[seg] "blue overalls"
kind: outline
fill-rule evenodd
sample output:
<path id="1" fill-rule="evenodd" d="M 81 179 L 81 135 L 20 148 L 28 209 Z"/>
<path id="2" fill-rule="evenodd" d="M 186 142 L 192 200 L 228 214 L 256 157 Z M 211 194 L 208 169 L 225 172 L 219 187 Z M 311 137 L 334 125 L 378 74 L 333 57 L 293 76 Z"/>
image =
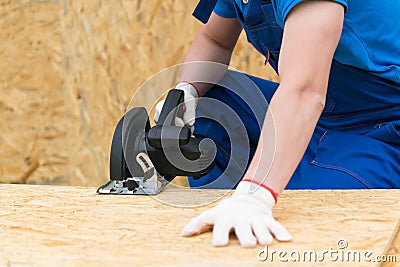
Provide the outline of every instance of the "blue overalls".
<path id="1" fill-rule="evenodd" d="M 400 188 L 400 84 L 381 78 L 357 68 L 342 64 L 334 60 L 332 64 L 325 107 L 306 152 L 286 188 L 291 189 L 347 189 Z M 197 180 L 189 177 L 190 186 L 196 188 L 233 188 L 239 182 L 255 151 L 260 133 L 259 115 L 254 112 L 253 105 L 223 86 L 217 85 L 208 91 L 205 97 L 221 101 L 236 112 L 245 127 L 245 132 L 239 132 L 233 138 L 228 136 L 229 129 L 225 129 L 220 122 L 225 122 L 224 126 L 235 127 L 236 123 L 229 124 L 230 118 L 216 108 L 212 109 L 206 100 L 200 99 L 197 111 L 198 118 L 195 124 L 195 135 L 212 138 L 217 145 L 216 165 L 211 173 Z M 248 41 L 262 54 L 267 57 L 268 61 L 276 71 L 283 32 L 276 22 L 272 4 L 267 1 L 249 1 L 249 15 L 244 17 L 236 5 L 238 18 L 246 33 Z M 247 75 L 261 92 L 252 91 L 255 95 L 260 94 L 251 100 L 261 108 L 266 108 L 278 86 L 276 83 Z M 250 152 L 242 153 L 237 160 L 242 164 L 230 164 L 232 145 L 247 133 L 243 147 L 248 144 Z M 217 1 L 202 0 L 193 14 L 202 21 L 206 22 Z M 213 119 L 205 118 L 210 112 L 213 112 Z"/>

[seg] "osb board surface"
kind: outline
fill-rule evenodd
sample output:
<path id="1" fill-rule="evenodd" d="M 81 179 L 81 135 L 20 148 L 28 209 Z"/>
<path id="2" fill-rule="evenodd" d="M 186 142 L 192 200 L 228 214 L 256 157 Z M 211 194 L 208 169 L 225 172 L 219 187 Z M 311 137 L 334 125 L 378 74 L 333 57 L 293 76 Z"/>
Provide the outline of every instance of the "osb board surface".
<path id="1" fill-rule="evenodd" d="M 400 218 L 397 225 L 397 229 L 393 232 L 392 238 L 393 237 L 389 245 L 388 246 L 387 252 L 384 254 L 389 255 L 395 255 L 397 259 L 397 261 L 395 262 L 386 262 L 381 265 L 381 267 L 389 267 L 400 266 Z"/>
<path id="2" fill-rule="evenodd" d="M 210 245 L 211 233 L 189 238 L 180 237 L 180 231 L 189 220 L 217 203 L 193 209 L 172 207 L 161 203 L 147 196 L 101 196 L 95 194 L 95 188 L 12 185 L 0 185 L 1 194 L 0 217 L 0 263 L 4 266 L 272 266 L 277 265 L 288 266 L 294 263 L 266 262 L 258 262 L 257 253 L 262 247 L 251 249 L 244 249 L 239 246 L 237 240 L 232 240 L 230 246 L 223 248 L 214 248 Z M 293 243 L 274 243 L 269 249 L 282 250 L 314 250 L 318 252 L 331 248 L 337 248 L 336 244 L 339 239 L 345 239 L 352 250 L 370 250 L 376 255 L 383 254 L 400 216 L 400 208 L 398 204 L 400 191 L 285 191 L 274 210 L 275 218 L 288 228 L 294 237 Z M 219 191 L 185 191 L 174 189 L 163 191 L 164 197 L 187 199 L 194 198 L 212 199 Z M 352 266 L 375 266 L 376 263 L 357 263 Z M 319 265 L 332 266 L 333 262 L 325 261 Z M 347 264 L 340 262 L 336 266 L 342 266 Z M 310 266 L 310 263 L 304 263 L 303 266 Z"/>
<path id="3" fill-rule="evenodd" d="M 90 0 L 7 0 L 0 3 L 0 182 L 7 182 L 96 186 L 108 179 L 108 156 L 114 127 L 123 113 L 135 91 L 146 79 L 167 67 L 183 62 L 186 51 L 200 25 L 191 15 L 198 0 L 173 1 L 147 0 L 118 0 L 112 1 Z M 263 58 L 258 56 L 242 36 L 232 60 L 232 66 L 246 72 L 269 78 L 275 77 L 263 64 Z M 140 96 L 144 103 L 155 92 L 149 91 Z"/>

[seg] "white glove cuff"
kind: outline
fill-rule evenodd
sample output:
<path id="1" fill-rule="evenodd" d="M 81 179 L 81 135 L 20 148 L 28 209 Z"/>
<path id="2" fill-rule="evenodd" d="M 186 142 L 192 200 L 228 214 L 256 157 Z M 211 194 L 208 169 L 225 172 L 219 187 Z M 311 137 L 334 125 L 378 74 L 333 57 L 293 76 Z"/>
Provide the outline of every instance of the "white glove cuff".
<path id="1" fill-rule="evenodd" d="M 238 185 L 233 195 L 234 197 L 239 196 L 244 196 L 244 195 L 253 197 L 254 198 L 268 206 L 268 207 L 272 209 L 272 208 L 275 204 L 275 198 L 270 190 L 269 190 L 258 184 L 247 181 L 241 181 Z"/>
<path id="2" fill-rule="evenodd" d="M 185 94 L 189 95 L 196 99 L 199 97 L 199 92 L 195 86 L 192 84 L 184 81 L 179 83 L 178 83 L 175 88 L 176 89 L 183 90 Z"/>

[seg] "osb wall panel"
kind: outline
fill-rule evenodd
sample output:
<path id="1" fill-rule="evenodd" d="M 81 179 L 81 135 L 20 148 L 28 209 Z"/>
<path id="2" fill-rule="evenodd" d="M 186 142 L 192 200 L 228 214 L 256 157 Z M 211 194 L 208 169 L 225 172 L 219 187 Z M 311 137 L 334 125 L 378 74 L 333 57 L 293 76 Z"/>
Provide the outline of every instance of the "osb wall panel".
<path id="1" fill-rule="evenodd" d="M 146 0 L 117 0 L 111 1 L 89 0 L 0 0 L 0 182 L 83 185 L 97 185 L 108 179 L 108 163 L 109 149 L 115 124 L 123 113 L 136 89 L 153 74 L 165 68 L 183 61 L 184 53 L 201 24 L 190 16 L 197 0 L 174 1 Z M 263 65 L 263 61 L 245 41 L 242 35 L 231 66 L 267 78 L 275 78 L 272 72 Z"/>

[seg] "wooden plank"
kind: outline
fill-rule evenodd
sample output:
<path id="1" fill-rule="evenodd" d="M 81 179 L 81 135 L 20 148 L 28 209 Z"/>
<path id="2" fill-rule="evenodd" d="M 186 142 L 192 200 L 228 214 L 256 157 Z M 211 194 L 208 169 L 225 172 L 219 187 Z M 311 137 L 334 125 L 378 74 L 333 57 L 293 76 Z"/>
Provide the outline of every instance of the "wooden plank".
<path id="1" fill-rule="evenodd" d="M 275 254 L 274 262 L 260 262 L 257 257 L 260 247 L 252 249 L 242 249 L 236 240 L 232 240 L 230 246 L 225 248 L 214 248 L 210 245 L 211 233 L 191 238 L 180 237 L 180 231 L 188 221 L 196 215 L 216 204 L 216 202 L 196 208 L 173 207 L 148 196 L 100 196 L 95 193 L 95 188 L 12 185 L 0 185 L 0 266 L 157 266 L 262 266 L 280 264 Z M 384 253 L 400 216 L 399 190 L 362 190 L 358 191 L 284 191 L 274 212 L 277 220 L 287 227 L 294 237 L 293 243 L 274 243 L 269 249 L 304 252 L 304 250 L 314 250 L 319 253 L 331 249 L 338 249 L 337 242 L 341 238 L 347 241 L 349 250 L 369 250 L 377 256 Z M 177 189 L 168 189 L 156 197 L 164 202 L 178 201 L 189 204 L 195 204 L 199 199 L 205 203 L 212 201 L 226 192 L 215 190 L 202 191 Z M 353 266 L 374 266 L 377 264 L 362 262 Z M 333 265 L 327 257 L 321 265 Z M 337 265 L 345 265 L 342 261 Z M 306 262 L 304 266 L 311 265 Z"/>

